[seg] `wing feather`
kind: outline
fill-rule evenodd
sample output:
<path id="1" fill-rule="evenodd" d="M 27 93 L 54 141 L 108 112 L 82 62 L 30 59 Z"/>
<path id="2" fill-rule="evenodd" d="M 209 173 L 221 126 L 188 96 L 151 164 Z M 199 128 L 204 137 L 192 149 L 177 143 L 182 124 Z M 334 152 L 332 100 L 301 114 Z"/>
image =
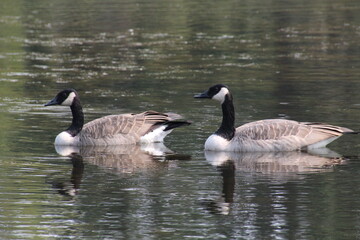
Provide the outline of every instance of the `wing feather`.
<path id="1" fill-rule="evenodd" d="M 319 123 L 299 122 L 291 120 L 279 119 L 269 119 L 267 120 L 261 120 L 245 124 L 237 128 L 236 130 L 234 142 L 237 142 L 251 146 L 257 144 L 260 148 L 266 146 L 270 149 L 274 146 L 279 149 L 296 149 L 330 139 L 334 139 L 346 133 L 353 133 L 351 129 L 325 124 Z"/>
<path id="2" fill-rule="evenodd" d="M 156 125 L 167 122 L 173 120 L 173 118 L 171 118 L 166 114 L 153 111 L 142 112 L 144 113 L 134 114 L 130 114 L 110 115 L 97 119 L 85 124 L 81 132 L 82 137 L 95 139 L 106 138 L 112 137 L 118 135 L 132 135 L 139 138 L 153 129 L 155 124 Z"/>

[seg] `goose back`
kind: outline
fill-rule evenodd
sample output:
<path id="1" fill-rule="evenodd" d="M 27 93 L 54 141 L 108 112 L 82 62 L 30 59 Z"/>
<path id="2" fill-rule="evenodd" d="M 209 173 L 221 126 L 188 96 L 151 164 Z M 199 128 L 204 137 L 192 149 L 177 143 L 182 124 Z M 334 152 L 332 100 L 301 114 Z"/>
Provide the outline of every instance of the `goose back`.
<path id="1" fill-rule="evenodd" d="M 236 151 L 288 151 L 299 150 L 305 148 L 310 149 L 324 147 L 329 143 L 333 141 L 345 133 L 353 133 L 351 129 L 325 124 L 319 123 L 299 122 L 291 120 L 279 119 L 266 119 L 245 124 L 237 128 L 236 129 L 235 135 L 231 142 L 232 142 L 231 147 Z"/>
<path id="2" fill-rule="evenodd" d="M 105 145 L 128 144 L 134 144 L 140 141 L 141 137 L 152 131 L 160 125 L 175 120 L 181 116 L 178 115 L 161 113 L 154 111 L 148 111 L 138 114 L 131 114 L 109 115 L 92 121 L 84 125 L 83 129 L 79 134 L 79 145 Z"/>

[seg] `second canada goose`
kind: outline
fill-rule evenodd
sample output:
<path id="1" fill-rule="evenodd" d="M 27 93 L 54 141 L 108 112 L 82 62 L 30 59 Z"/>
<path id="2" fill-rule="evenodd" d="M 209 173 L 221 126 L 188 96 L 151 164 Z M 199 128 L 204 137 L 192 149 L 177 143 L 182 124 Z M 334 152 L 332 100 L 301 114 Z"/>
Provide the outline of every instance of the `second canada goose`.
<path id="1" fill-rule="evenodd" d="M 180 115 L 169 113 L 161 113 L 153 111 L 148 111 L 137 114 L 128 114 L 110 115 L 96 119 L 84 125 L 84 116 L 78 93 L 73 89 L 67 89 L 60 92 L 51 100 L 45 106 L 57 105 L 70 106 L 73 118 L 72 123 L 69 128 L 57 135 L 55 141 L 55 145 L 74 145 L 78 146 L 89 145 L 110 145 L 133 144 L 141 142 L 147 143 L 152 142 L 162 142 L 165 136 L 167 135 L 175 128 L 186 125 L 190 125 L 189 121 L 179 121 Z"/>
<path id="2" fill-rule="evenodd" d="M 220 128 L 205 141 L 205 150 L 222 151 L 247 152 L 264 151 L 289 151 L 320 148 L 324 147 L 328 144 L 344 134 L 351 133 L 358 133 L 350 129 L 342 127 L 319 123 L 299 122 L 291 120 L 279 119 L 270 119 L 257 121 L 248 123 L 236 128 L 234 127 L 235 115 L 232 96 L 227 86 L 220 84 L 211 87 L 203 93 L 193 96 L 196 98 L 207 98 L 216 100 L 220 102 L 222 107 L 223 118 Z"/>

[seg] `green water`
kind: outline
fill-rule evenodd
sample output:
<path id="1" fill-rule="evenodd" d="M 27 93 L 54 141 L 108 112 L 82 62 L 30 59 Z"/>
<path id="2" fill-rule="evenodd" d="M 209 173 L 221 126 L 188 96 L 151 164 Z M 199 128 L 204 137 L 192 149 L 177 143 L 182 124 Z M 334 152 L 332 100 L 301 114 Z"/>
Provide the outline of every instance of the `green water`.
<path id="1" fill-rule="evenodd" d="M 215 83 L 226 83 L 233 92 L 237 124 L 267 118 L 285 118 L 303 121 L 324 122 L 359 130 L 360 98 L 358 92 L 360 85 L 359 37 L 360 33 L 359 5 L 353 1 L 259 1 L 129 1 L 101 0 L 78 1 L 38 1 L 4 0 L 0 5 L 0 239 L 355 239 L 359 238 L 360 189 L 359 136 L 345 136 L 330 145 L 333 157 L 301 154 L 231 156 L 233 161 L 226 161 L 228 156 L 205 156 L 203 145 L 207 137 L 216 130 L 221 120 L 220 108 L 216 102 L 193 99 L 194 94 L 202 92 Z M 71 123 L 71 112 L 65 107 L 43 107 L 58 91 L 70 87 L 78 89 L 84 108 L 86 122 L 104 115 L 152 110 L 180 113 L 194 124 L 174 131 L 165 141 L 165 146 L 175 153 L 155 157 L 138 148 L 125 148 L 66 156 L 59 155 L 53 145 L 54 137 Z"/>

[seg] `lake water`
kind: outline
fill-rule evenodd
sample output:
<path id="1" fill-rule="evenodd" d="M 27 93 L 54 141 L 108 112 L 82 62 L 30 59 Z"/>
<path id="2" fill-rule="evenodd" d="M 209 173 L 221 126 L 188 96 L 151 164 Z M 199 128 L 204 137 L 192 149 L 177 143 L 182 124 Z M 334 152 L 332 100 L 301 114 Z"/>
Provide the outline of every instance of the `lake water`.
<path id="1" fill-rule="evenodd" d="M 282 1 L 241 0 L 217 1 L 179 1 L 107 0 L 75 1 L 57 0 L 43 1 L 3 0 L 0 4 L 0 196 L 0 239 L 356 239 L 360 238 L 360 135 L 345 136 L 330 144 L 328 153 L 227 154 L 203 152 L 204 141 L 218 126 L 221 120 L 220 106 L 214 101 L 193 99 L 194 95 L 217 83 L 228 84 L 234 96 L 237 124 L 267 118 L 284 118 L 302 121 L 323 122 L 360 130 L 360 79 L 360 26 L 359 3 L 350 0 Z M 71 113 L 67 107 L 43 107 L 60 90 L 70 87 L 78 89 L 84 108 L 86 122 L 104 115 L 152 110 L 180 113 L 194 124 L 174 131 L 157 150 L 166 149 L 166 155 L 136 146 L 101 149 L 81 149 L 78 154 L 63 156 L 68 149 L 55 149 L 53 142 L 56 135 L 71 123 Z"/>

